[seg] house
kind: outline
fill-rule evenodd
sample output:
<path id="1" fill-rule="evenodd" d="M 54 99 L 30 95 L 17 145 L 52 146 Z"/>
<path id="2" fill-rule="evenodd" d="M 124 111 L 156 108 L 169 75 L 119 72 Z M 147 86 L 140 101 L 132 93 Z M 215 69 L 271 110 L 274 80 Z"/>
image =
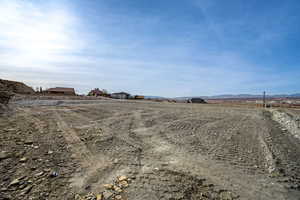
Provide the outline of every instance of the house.
<path id="1" fill-rule="evenodd" d="M 74 88 L 68 88 L 60 87 L 56 87 L 54 88 L 50 88 L 45 91 L 46 94 L 59 95 L 76 95 Z"/>
<path id="2" fill-rule="evenodd" d="M 188 103 L 207 103 L 204 99 L 200 98 L 190 98 L 192 99 L 188 99 L 187 102 Z"/>
<path id="3" fill-rule="evenodd" d="M 106 94 L 98 88 L 96 88 L 92 90 L 88 93 L 88 96 L 103 96 Z"/>
<path id="4" fill-rule="evenodd" d="M 130 96 L 131 95 L 125 92 L 120 92 L 118 93 L 113 93 L 111 94 L 111 98 L 118 99 L 128 99 Z"/>

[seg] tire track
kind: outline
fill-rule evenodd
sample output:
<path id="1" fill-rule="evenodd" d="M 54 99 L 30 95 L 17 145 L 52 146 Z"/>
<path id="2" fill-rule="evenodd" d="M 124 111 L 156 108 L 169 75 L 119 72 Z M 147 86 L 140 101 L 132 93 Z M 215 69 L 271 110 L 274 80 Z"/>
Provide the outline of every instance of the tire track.
<path id="1" fill-rule="evenodd" d="M 67 124 L 59 113 L 58 111 L 54 111 L 54 116 L 57 120 L 57 124 L 59 129 L 63 132 L 64 137 L 66 140 L 70 145 L 74 155 L 74 157 L 78 159 L 83 169 L 82 171 L 74 175 L 71 186 L 75 187 L 76 188 L 81 189 L 85 186 L 87 181 L 97 173 L 97 171 L 103 169 L 103 170 L 112 166 L 112 164 L 106 156 L 101 154 L 92 154 L 90 150 L 87 147 L 84 142 L 82 142 L 80 138 L 77 134 L 76 131 Z"/>

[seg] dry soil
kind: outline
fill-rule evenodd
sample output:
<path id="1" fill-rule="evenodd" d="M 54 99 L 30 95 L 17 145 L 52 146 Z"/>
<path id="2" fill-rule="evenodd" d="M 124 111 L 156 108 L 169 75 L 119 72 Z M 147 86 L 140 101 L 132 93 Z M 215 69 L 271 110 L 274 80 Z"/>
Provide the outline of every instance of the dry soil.
<path id="1" fill-rule="evenodd" d="M 8 116 L 0 116 L 0 199 L 96 199 L 96 195 L 101 199 L 147 200 L 230 199 L 300 199 L 300 141 L 296 138 L 281 124 L 273 119 L 272 112 L 259 108 L 240 108 L 195 104 L 163 103 L 140 101 L 126 101 L 101 100 L 97 101 L 60 101 L 56 103 L 46 101 L 37 105 L 33 103 L 15 105 L 14 111 Z M 119 180 L 120 176 L 124 178 L 123 182 Z M 300 113 L 295 111 L 295 116 Z"/>

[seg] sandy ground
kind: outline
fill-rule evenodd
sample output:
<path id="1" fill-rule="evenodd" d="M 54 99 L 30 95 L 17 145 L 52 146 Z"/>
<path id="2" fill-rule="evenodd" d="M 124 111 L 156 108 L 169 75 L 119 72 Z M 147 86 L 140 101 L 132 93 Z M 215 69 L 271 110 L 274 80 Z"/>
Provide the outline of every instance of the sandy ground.
<path id="1" fill-rule="evenodd" d="M 296 138 L 280 123 L 274 120 L 271 112 L 256 108 L 241 108 L 206 105 L 127 101 L 100 100 L 96 101 L 40 101 L 36 104 L 33 102 L 19 103 L 11 114 L 0 118 L 0 199 L 95 199 L 98 193 L 98 199 L 148 200 L 203 199 L 300 199 L 300 140 Z M 293 115 L 299 115 L 299 111 L 292 111 Z M 125 181 L 118 180 L 126 175 Z"/>

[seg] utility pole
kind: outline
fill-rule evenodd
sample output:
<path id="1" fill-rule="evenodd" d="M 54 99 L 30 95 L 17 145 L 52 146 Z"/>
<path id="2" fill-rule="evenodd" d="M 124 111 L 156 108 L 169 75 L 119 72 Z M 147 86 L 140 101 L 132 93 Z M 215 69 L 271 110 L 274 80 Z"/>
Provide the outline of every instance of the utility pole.
<path id="1" fill-rule="evenodd" d="M 263 107 L 266 108 L 266 92 L 264 90 L 263 95 Z"/>

